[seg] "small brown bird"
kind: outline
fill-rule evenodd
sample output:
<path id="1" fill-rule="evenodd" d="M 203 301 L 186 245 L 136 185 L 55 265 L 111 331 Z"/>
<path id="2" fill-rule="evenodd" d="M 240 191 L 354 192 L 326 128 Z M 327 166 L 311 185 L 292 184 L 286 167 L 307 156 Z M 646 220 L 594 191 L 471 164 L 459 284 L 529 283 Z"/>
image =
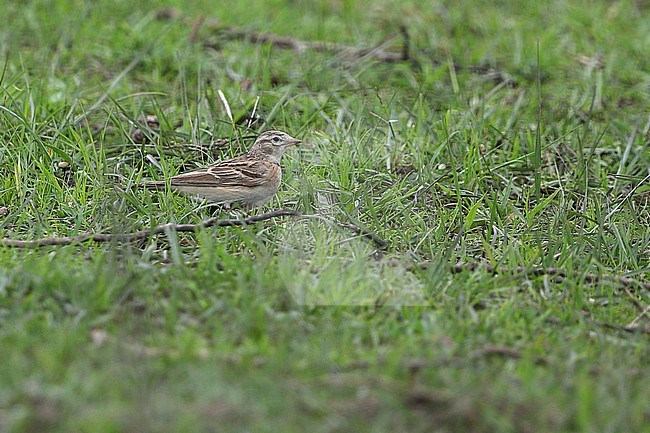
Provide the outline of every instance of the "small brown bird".
<path id="1" fill-rule="evenodd" d="M 150 189 L 161 190 L 166 188 L 168 183 L 173 190 L 198 196 L 216 204 L 239 203 L 247 207 L 254 207 L 262 205 L 271 199 L 277 191 L 281 182 L 281 174 L 280 160 L 288 146 L 298 145 L 301 141 L 283 132 L 271 130 L 261 133 L 247 154 L 231 159 L 218 162 L 207 167 L 172 177 L 169 181 L 154 181 L 145 183 L 144 186 Z"/>

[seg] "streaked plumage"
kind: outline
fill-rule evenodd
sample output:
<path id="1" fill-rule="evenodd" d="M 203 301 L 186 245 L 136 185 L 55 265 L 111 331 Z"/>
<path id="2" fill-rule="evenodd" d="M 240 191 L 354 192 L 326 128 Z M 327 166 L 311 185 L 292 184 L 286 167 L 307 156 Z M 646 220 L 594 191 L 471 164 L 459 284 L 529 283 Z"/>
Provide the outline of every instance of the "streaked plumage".
<path id="1" fill-rule="evenodd" d="M 247 154 L 228 160 L 218 162 L 207 167 L 172 177 L 169 181 L 156 181 L 144 183 L 146 187 L 152 189 L 165 189 L 168 183 L 172 189 L 184 193 L 195 195 L 214 203 L 231 203 L 236 202 L 251 207 L 259 206 L 270 200 L 277 191 L 281 181 L 280 159 L 288 147 L 302 142 L 281 131 L 266 131 L 259 136 Z"/>

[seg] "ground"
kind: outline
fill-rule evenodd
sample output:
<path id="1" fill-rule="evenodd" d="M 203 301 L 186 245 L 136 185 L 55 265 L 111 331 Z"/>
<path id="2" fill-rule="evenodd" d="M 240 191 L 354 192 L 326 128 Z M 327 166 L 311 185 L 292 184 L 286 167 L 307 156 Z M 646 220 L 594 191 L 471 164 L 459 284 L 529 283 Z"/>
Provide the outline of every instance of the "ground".
<path id="1" fill-rule="evenodd" d="M 7 3 L 0 18 L 0 284 L 0 432 L 164 432 L 223 431 L 650 432 L 650 229 L 650 4 L 645 1 L 455 2 L 296 0 L 220 2 L 78 1 Z M 260 130 L 284 130 L 305 142 L 283 156 L 283 184 L 272 202 L 258 210 L 216 208 L 169 191 L 146 191 L 138 185 L 239 154 L 249 147 Z M 210 220 L 230 223 L 183 231 L 178 226 Z M 282 208 L 287 215 L 246 219 Z M 136 239 L 119 236 L 144 230 Z"/>

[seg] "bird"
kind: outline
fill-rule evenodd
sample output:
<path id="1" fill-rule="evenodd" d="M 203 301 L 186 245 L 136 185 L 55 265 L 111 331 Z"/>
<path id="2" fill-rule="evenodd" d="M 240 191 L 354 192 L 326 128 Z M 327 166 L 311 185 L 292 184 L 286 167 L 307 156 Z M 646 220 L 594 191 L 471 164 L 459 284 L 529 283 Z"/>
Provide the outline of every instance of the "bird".
<path id="1" fill-rule="evenodd" d="M 165 190 L 169 184 L 172 190 L 196 196 L 214 204 L 228 204 L 237 203 L 247 208 L 258 207 L 268 202 L 276 193 L 281 183 L 282 171 L 280 165 L 280 160 L 288 147 L 300 144 L 301 140 L 295 138 L 284 132 L 275 130 L 270 130 L 261 133 L 246 154 L 230 159 L 217 162 L 208 166 L 172 177 L 168 180 L 145 182 L 144 186 L 148 189 L 157 190 Z"/>

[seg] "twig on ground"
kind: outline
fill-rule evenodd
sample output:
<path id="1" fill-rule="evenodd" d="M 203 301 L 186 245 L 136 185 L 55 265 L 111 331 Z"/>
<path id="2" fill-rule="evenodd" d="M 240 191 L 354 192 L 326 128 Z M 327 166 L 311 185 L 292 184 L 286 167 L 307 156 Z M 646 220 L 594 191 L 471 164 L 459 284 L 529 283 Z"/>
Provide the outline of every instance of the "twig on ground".
<path id="1" fill-rule="evenodd" d="M 401 25 L 400 28 L 400 32 L 402 36 L 403 40 L 401 57 L 403 61 L 411 59 L 410 58 L 410 36 L 408 32 L 408 27 L 407 29 L 406 25 Z"/>
<path id="2" fill-rule="evenodd" d="M 567 278 L 567 271 L 561 268 L 547 267 L 528 267 L 522 266 L 514 268 L 502 267 L 496 267 L 492 265 L 479 263 L 463 263 L 461 264 L 455 264 L 450 267 L 451 273 L 461 273 L 461 272 L 482 270 L 486 272 L 503 274 L 508 273 L 557 276 L 563 278 Z M 618 275 L 604 274 L 600 275 L 594 274 L 584 274 L 583 277 L 586 282 L 593 283 L 603 280 L 615 281 L 625 287 L 637 285 L 650 291 L 650 283 L 639 281 L 631 278 Z M 435 264 L 429 261 L 407 265 L 407 270 L 422 269 L 426 269 Z"/>
<path id="3" fill-rule="evenodd" d="M 193 232 L 202 228 L 215 227 L 241 226 L 275 218 L 287 216 L 298 216 L 301 214 L 297 211 L 281 209 L 241 219 L 220 219 L 216 217 L 205 220 L 195 224 L 177 224 L 169 223 L 131 233 L 117 234 L 109 234 L 88 232 L 77 236 L 65 237 L 56 237 L 44 238 L 28 241 L 5 238 L 3 238 L 1 244 L 8 247 L 21 248 L 35 248 L 43 246 L 61 246 L 91 241 L 99 243 L 104 243 L 113 241 L 130 242 L 145 239 L 153 235 L 163 233 L 169 230 L 179 232 Z"/>
<path id="4" fill-rule="evenodd" d="M 631 329 L 636 329 L 640 326 L 636 323 L 643 317 L 648 318 L 650 318 L 650 306 L 648 306 L 633 320 L 628 324 L 624 328 Z"/>
<path id="5" fill-rule="evenodd" d="M 346 55 L 357 58 L 371 57 L 377 60 L 390 63 L 410 60 L 409 53 L 410 50 L 408 46 L 409 42 L 408 35 L 404 28 L 401 32 L 404 41 L 403 46 L 400 52 L 388 51 L 384 49 L 386 42 L 382 42 L 375 47 L 371 48 L 358 49 L 353 47 L 334 43 L 313 41 L 306 41 L 284 36 L 268 33 L 263 33 L 232 26 L 220 26 L 214 29 L 220 32 L 223 37 L 231 39 L 245 40 L 252 43 L 266 44 L 283 49 L 291 49 L 301 52 L 309 50 L 317 52 L 328 52 Z"/>
<path id="6" fill-rule="evenodd" d="M 197 40 L 199 31 L 205 20 L 205 16 L 201 15 L 199 18 L 192 26 L 192 30 L 188 38 L 188 42 L 193 45 Z"/>
<path id="7" fill-rule="evenodd" d="M 445 365 L 459 365 L 467 363 L 468 361 L 482 359 L 492 357 L 498 357 L 516 359 L 522 359 L 523 355 L 520 351 L 510 347 L 505 346 L 487 345 L 487 346 L 471 351 L 466 357 L 455 357 L 443 358 L 438 360 L 416 359 L 404 360 L 403 365 L 413 374 L 425 368 L 433 367 L 437 367 Z M 535 364 L 542 365 L 551 364 L 550 360 L 544 357 L 538 356 L 531 358 Z"/>
<path id="8" fill-rule="evenodd" d="M 375 233 L 351 223 L 339 222 L 339 226 L 346 228 L 354 232 L 360 236 L 366 238 L 370 240 L 379 248 L 383 250 L 388 247 L 388 243 L 380 237 Z"/>
<path id="9" fill-rule="evenodd" d="M 198 21 L 190 17 L 183 17 L 180 11 L 174 8 L 161 8 L 156 15 L 159 20 L 180 20 L 192 28 L 189 39 L 192 44 L 199 39 L 197 30 L 201 27 L 218 34 L 225 39 L 242 40 L 259 44 L 267 44 L 280 49 L 290 49 L 301 52 L 309 50 L 316 52 L 325 52 L 342 55 L 354 58 L 373 58 L 379 61 L 388 63 L 403 62 L 417 62 L 417 58 L 412 55 L 411 39 L 406 25 L 401 25 L 398 32 L 403 42 L 399 50 L 395 49 L 387 50 L 386 46 L 398 36 L 390 38 L 370 48 L 358 48 L 346 45 L 328 42 L 299 40 L 295 38 L 269 33 L 259 32 L 240 27 L 225 25 L 217 19 L 201 17 Z M 467 69 L 476 74 L 492 76 L 495 81 L 501 83 L 490 93 L 492 94 L 506 86 L 516 86 L 516 81 L 507 74 L 484 65 L 464 66 L 454 61 L 453 65 L 455 70 Z M 218 43 L 203 43 L 207 47 L 213 47 L 219 49 Z M 444 62 L 435 59 L 428 59 L 438 66 Z M 430 58 L 432 55 L 420 51 L 419 54 Z"/>
<path id="10" fill-rule="evenodd" d="M 325 42 L 299 40 L 291 37 L 259 32 L 240 27 L 225 25 L 216 19 L 202 18 L 198 21 L 188 18 L 182 20 L 192 27 L 190 42 L 195 42 L 198 37 L 198 28 L 202 26 L 214 32 L 227 39 L 244 40 L 252 43 L 267 44 L 280 49 L 291 49 L 297 51 L 304 51 L 327 52 L 347 55 L 356 58 L 371 57 L 383 62 L 391 63 L 411 60 L 410 53 L 410 39 L 406 26 L 399 28 L 403 43 L 400 51 L 385 51 L 386 42 L 382 42 L 375 47 L 360 49 L 340 44 Z M 173 10 L 166 11 L 162 10 L 159 14 L 159 19 L 175 19 L 180 16 L 180 12 Z"/>
<path id="11" fill-rule="evenodd" d="M 427 359 L 421 358 L 405 359 L 400 362 L 401 366 L 407 369 L 410 374 L 416 374 L 422 370 L 428 368 L 434 368 L 451 365 L 464 365 L 471 361 L 481 359 L 492 357 L 498 357 L 516 359 L 522 359 L 523 355 L 519 350 L 505 346 L 488 345 L 474 350 L 465 356 L 457 356 L 443 357 L 439 359 Z M 364 370 L 373 366 L 373 363 L 366 361 L 359 361 L 348 364 L 337 366 L 337 372 L 348 372 L 356 370 Z M 550 360 L 541 356 L 536 356 L 532 359 L 535 364 L 542 365 L 551 364 Z"/>
<path id="12" fill-rule="evenodd" d="M 627 287 L 623 287 L 624 292 L 630 300 L 631 302 L 637 309 L 639 311 L 644 315 L 647 310 L 647 307 L 644 307 L 641 303 L 635 296 Z"/>
<path id="13" fill-rule="evenodd" d="M 573 322 L 578 322 L 581 320 L 592 325 L 606 328 L 619 331 L 623 331 L 627 333 L 639 333 L 650 334 L 650 328 L 633 325 L 628 325 L 624 326 L 610 323 L 606 322 L 602 322 L 585 318 L 580 319 L 574 319 Z M 557 325 L 561 325 L 565 322 L 556 317 L 548 317 L 544 320 L 548 323 L 551 323 Z"/>

